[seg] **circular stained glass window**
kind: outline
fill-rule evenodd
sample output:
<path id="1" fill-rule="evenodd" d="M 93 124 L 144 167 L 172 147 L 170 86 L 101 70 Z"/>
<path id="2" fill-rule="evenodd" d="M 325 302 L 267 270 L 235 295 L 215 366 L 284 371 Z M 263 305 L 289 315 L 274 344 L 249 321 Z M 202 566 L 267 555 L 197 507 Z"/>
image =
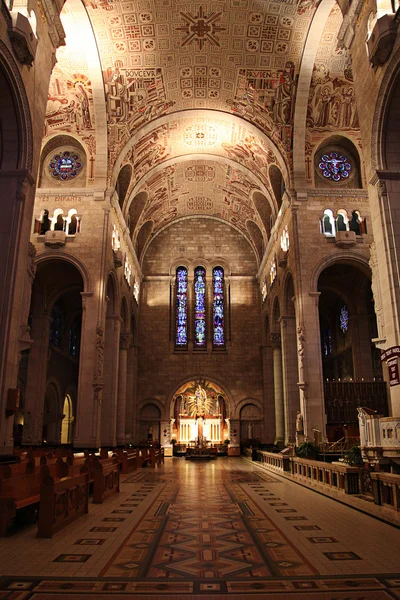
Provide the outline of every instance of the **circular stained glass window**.
<path id="1" fill-rule="evenodd" d="M 58 178 L 64 181 L 71 179 L 77 176 L 82 167 L 82 164 L 79 160 L 79 156 L 76 154 L 68 151 L 64 151 L 63 153 L 56 154 L 50 162 L 49 165 L 50 170 L 53 177 Z"/>
<path id="2" fill-rule="evenodd" d="M 348 178 L 352 169 L 350 161 L 347 157 L 336 152 L 330 152 L 330 153 L 322 155 L 318 166 L 324 178 L 337 182 Z"/>

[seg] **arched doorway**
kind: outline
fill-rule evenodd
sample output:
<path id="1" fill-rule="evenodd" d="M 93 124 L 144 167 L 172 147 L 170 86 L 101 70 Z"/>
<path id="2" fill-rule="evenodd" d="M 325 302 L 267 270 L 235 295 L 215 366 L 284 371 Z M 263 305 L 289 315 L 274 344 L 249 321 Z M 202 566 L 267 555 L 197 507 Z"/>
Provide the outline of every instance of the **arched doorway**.
<path id="1" fill-rule="evenodd" d="M 229 407 L 226 396 L 221 387 L 214 383 L 206 380 L 193 380 L 181 386 L 174 395 L 171 406 L 171 439 L 175 439 L 178 444 L 182 444 L 187 446 L 200 444 L 207 445 L 216 445 L 223 444 L 230 436 Z"/>
<path id="2" fill-rule="evenodd" d="M 74 422 L 73 405 L 72 400 L 70 395 L 66 394 L 64 399 L 63 412 L 63 418 L 61 426 L 61 444 L 68 444 L 72 443 L 73 437 L 73 420 Z"/>
<path id="3" fill-rule="evenodd" d="M 336 441 L 343 438 L 357 438 L 359 434 L 358 426 L 357 407 L 364 406 L 376 410 L 381 414 L 387 415 L 386 387 L 383 379 L 379 353 L 372 341 L 377 335 L 377 326 L 370 280 L 367 272 L 350 263 L 335 263 L 322 271 L 318 280 L 320 333 L 321 343 L 322 368 L 327 426 L 327 436 L 329 441 Z"/>
<path id="4" fill-rule="evenodd" d="M 143 406 L 140 412 L 140 428 L 139 437 L 140 443 L 158 444 L 160 440 L 160 429 L 161 413 L 159 407 L 150 401 L 144 406 Z"/>
<path id="5" fill-rule="evenodd" d="M 262 417 L 259 408 L 250 400 L 240 409 L 240 420 L 241 442 L 246 444 L 251 445 L 260 441 L 262 432 Z"/>

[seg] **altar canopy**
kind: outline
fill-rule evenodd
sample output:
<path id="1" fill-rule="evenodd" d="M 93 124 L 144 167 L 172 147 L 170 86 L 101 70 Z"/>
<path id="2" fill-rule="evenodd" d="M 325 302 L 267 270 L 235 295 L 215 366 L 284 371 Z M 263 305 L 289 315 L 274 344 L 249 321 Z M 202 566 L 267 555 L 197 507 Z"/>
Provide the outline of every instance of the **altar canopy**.
<path id="1" fill-rule="evenodd" d="M 217 385 L 204 381 L 193 381 L 181 388 L 174 397 L 173 416 L 171 420 L 171 436 L 176 439 L 178 443 L 198 445 L 220 444 L 230 437 L 229 420 L 226 400 L 223 392 Z"/>

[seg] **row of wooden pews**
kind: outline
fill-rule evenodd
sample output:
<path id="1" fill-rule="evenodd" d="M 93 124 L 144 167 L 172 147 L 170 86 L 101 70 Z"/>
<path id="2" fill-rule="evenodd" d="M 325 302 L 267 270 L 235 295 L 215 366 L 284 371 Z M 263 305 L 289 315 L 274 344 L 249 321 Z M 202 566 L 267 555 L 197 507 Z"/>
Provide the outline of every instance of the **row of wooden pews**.
<path id="1" fill-rule="evenodd" d="M 37 537 L 49 537 L 83 514 L 88 513 L 89 495 L 93 489 L 93 503 L 101 503 L 120 491 L 120 472 L 127 473 L 146 466 L 154 468 L 164 462 L 164 449 L 147 448 L 110 451 L 102 448 L 99 455 L 87 451 L 74 454 L 66 449 L 59 449 L 53 452 L 41 450 L 21 452 L 19 457 L 22 462 L 0 465 L 0 538 L 5 536 L 18 511 L 23 509 L 34 514 L 39 511 Z"/>
<path id="2" fill-rule="evenodd" d="M 129 473 L 139 468 L 147 467 L 154 468 L 164 463 L 164 448 L 146 447 L 144 448 L 136 449 L 130 448 L 122 450 L 120 449 L 116 451 L 118 457 L 121 463 L 121 470 L 123 474 Z"/>

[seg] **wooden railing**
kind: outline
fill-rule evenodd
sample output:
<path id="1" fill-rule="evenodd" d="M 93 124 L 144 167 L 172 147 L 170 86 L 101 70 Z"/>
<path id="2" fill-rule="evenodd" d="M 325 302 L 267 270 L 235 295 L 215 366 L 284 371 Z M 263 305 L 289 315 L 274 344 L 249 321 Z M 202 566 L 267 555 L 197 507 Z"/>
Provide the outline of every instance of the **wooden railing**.
<path id="1" fill-rule="evenodd" d="M 386 383 L 382 381 L 324 381 L 324 391 L 325 407 L 328 423 L 335 423 L 358 424 L 358 418 L 357 407 L 367 407 L 376 410 L 380 414 L 386 416 L 388 413 L 387 390 Z"/>

